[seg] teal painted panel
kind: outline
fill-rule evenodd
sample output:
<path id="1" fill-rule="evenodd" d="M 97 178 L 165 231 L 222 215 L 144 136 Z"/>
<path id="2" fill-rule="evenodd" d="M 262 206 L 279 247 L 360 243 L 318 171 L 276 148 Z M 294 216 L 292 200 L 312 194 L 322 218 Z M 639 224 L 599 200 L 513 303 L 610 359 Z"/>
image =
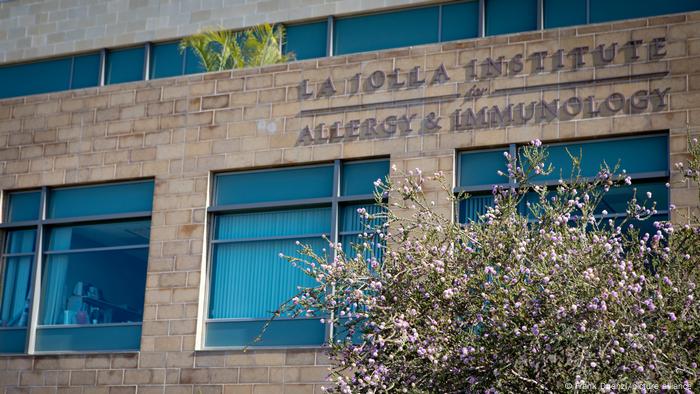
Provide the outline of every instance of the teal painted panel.
<path id="1" fill-rule="evenodd" d="M 304 244 L 309 244 L 317 253 L 322 254 L 322 249 L 329 246 L 321 237 L 219 244 L 214 245 L 209 313 L 209 318 L 268 318 L 282 304 L 297 294 L 300 286 L 314 286 L 316 282 L 299 268 L 295 267 L 279 254 L 294 256 L 304 259 L 298 252 L 302 248 L 294 243 L 298 241 Z"/>
<path id="2" fill-rule="evenodd" d="M 151 79 L 169 77 L 182 75 L 184 70 L 184 56 L 179 49 L 179 42 L 173 42 L 169 43 L 152 44 L 151 49 L 150 68 L 149 73 Z"/>
<path id="3" fill-rule="evenodd" d="M 544 28 L 553 28 L 586 24 L 586 13 L 587 15 L 586 6 L 587 0 L 544 0 Z"/>
<path id="4" fill-rule="evenodd" d="M 100 67 L 100 53 L 94 53 L 74 57 L 73 71 L 71 85 L 71 89 L 75 89 L 98 86 L 99 85 Z"/>
<path id="5" fill-rule="evenodd" d="M 242 204 L 327 197 L 331 197 L 333 185 L 333 165 L 305 167 L 267 171 L 257 171 L 216 175 L 215 205 Z"/>
<path id="6" fill-rule="evenodd" d="M 39 217 L 40 204 L 41 196 L 41 192 L 37 191 L 31 191 L 27 192 L 17 192 L 9 194 L 8 213 L 7 222 L 15 222 L 33 220 L 37 220 Z"/>
<path id="7" fill-rule="evenodd" d="M 94 224 L 86 224 L 70 226 L 51 227 L 48 232 L 48 246 L 46 250 L 51 251 L 55 251 L 123 246 L 136 245 L 148 245 L 150 236 L 150 220 L 141 220 L 137 221 L 123 221 Z"/>
<path id="8" fill-rule="evenodd" d="M 452 4 L 447 4 L 442 6 L 441 42 L 478 37 L 479 17 L 479 1 L 468 1 Z"/>
<path id="9" fill-rule="evenodd" d="M 134 182 L 93 186 L 85 186 L 55 189 L 50 192 L 47 213 L 47 218 L 65 218 L 74 217 L 151 211 L 154 185 L 152 181 Z"/>
<path id="10" fill-rule="evenodd" d="M 537 30 L 537 6 L 538 0 L 486 0 L 485 8 L 486 18 L 486 35 L 494 35 Z"/>
<path id="11" fill-rule="evenodd" d="M 345 196 L 354 195 L 373 194 L 375 190 L 374 182 L 378 179 L 384 181 L 389 174 L 389 160 L 383 160 L 379 161 L 357 162 L 350 162 L 344 163 L 342 167 L 341 184 L 341 195 Z"/>
<path id="12" fill-rule="evenodd" d="M 603 22 L 624 19 L 646 17 L 650 16 L 693 11 L 700 10 L 700 1 L 696 0 L 668 0 L 664 1 L 656 0 L 636 0 L 633 4 L 628 0 L 590 0 L 591 23 Z"/>
<path id="13" fill-rule="evenodd" d="M 336 19 L 334 27 L 334 50 L 337 55 L 433 43 L 438 41 L 438 30 L 439 8 L 434 6 L 382 13 Z"/>
<path id="14" fill-rule="evenodd" d="M 463 152 L 459 156 L 459 186 L 465 187 L 472 186 L 479 186 L 483 185 L 490 186 L 494 184 L 503 184 L 509 181 L 507 176 L 502 176 L 498 174 L 499 170 L 507 175 L 507 161 L 504 156 L 504 152 L 508 152 L 508 148 L 504 147 L 502 150 L 478 151 Z"/>
<path id="15" fill-rule="evenodd" d="M 51 328 L 38 328 L 36 335 L 36 350 L 41 351 L 109 351 L 132 350 L 139 350 L 140 346 L 141 330 L 141 324 L 136 325 L 114 326 L 87 325 L 79 327 Z"/>
<path id="16" fill-rule="evenodd" d="M 253 342 L 260 335 L 267 320 L 263 320 L 232 322 L 217 322 L 213 321 L 206 324 L 205 346 L 210 347 L 253 346 L 321 346 L 325 341 L 326 325 L 321 323 L 319 319 L 286 319 L 273 321 L 264 333 L 260 342 Z"/>
<path id="17" fill-rule="evenodd" d="M 111 84 L 143 80 L 144 78 L 145 46 L 132 48 L 115 50 L 107 52 L 106 63 L 106 71 L 105 84 Z"/>
<path id="18" fill-rule="evenodd" d="M 220 215 L 216 217 L 215 240 L 245 239 L 312 234 L 330 234 L 331 216 L 331 207 L 315 207 L 284 210 L 249 212 Z"/>
<path id="19" fill-rule="evenodd" d="M 12 329 L 2 328 L 0 331 L 0 353 L 12 354 L 19 353 L 24 353 L 25 351 L 26 336 L 27 332 L 26 328 Z"/>
<path id="20" fill-rule="evenodd" d="M 581 172 L 583 177 L 593 177 L 598 173 L 603 162 L 607 163 L 611 168 L 620 163 L 619 171 L 626 170 L 628 174 L 669 170 L 668 157 L 668 136 L 651 136 L 647 137 L 629 138 L 613 140 L 597 140 L 589 142 L 556 145 L 548 146 L 547 150 L 549 155 L 547 162 L 552 163 L 554 170 L 551 174 L 533 177 L 533 181 L 557 180 L 561 177 L 566 180 L 571 179 L 572 169 L 572 162 L 569 153 L 577 157 L 581 155 Z"/>
<path id="21" fill-rule="evenodd" d="M 286 26 L 286 42 L 284 48 L 285 54 L 293 54 L 295 59 L 300 60 L 324 57 L 326 56 L 328 27 L 327 21 L 318 22 Z"/>
<path id="22" fill-rule="evenodd" d="M 60 91 L 69 89 L 70 85 L 72 58 L 70 57 L 20 64 L 0 66 L 0 98 L 4 98 Z"/>

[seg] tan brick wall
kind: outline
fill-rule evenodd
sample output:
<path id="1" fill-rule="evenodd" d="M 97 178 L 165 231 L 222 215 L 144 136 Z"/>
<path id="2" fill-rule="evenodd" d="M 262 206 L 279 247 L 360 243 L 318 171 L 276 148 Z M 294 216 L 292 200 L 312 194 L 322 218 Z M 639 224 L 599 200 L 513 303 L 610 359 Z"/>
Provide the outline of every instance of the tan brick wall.
<path id="1" fill-rule="evenodd" d="M 240 0 L 186 0 L 182 1 L 158 0 L 12 0 L 0 2 L 0 63 L 19 61 L 111 47 L 130 45 L 150 41 L 162 41 L 179 38 L 195 33 L 201 29 L 220 26 L 231 29 L 238 29 L 266 22 L 276 23 L 321 18 L 325 16 L 351 13 L 430 2 L 426 0 Z"/>
<path id="2" fill-rule="evenodd" d="M 670 130 L 672 163 L 686 157 L 686 133 L 700 134 L 700 12 L 692 14 L 514 35 L 292 63 L 270 67 L 118 85 L 0 101 L 0 189 L 6 190 L 151 177 L 156 180 L 141 352 L 134 354 L 0 357 L 0 385 L 8 393 L 134 393 L 209 393 L 257 393 L 286 392 L 318 393 L 329 363 L 322 351 L 195 351 L 201 288 L 208 181 L 212 171 L 242 169 L 385 155 L 400 169 L 444 170 L 451 177 L 456 150 L 540 139 L 550 141 Z M 614 90 L 628 95 L 639 89 L 671 88 L 668 106 L 658 112 L 607 116 L 457 132 L 450 130 L 446 118 L 440 131 L 381 139 L 303 146 L 295 146 L 303 125 L 392 115 L 436 113 L 447 118 L 457 106 L 473 105 L 461 99 L 436 103 L 420 101 L 439 95 L 467 92 L 475 83 L 466 79 L 464 66 L 470 59 L 572 47 L 660 36 L 668 37 L 667 57 L 649 62 L 644 56 L 629 65 L 617 62 L 594 70 L 588 54 L 586 66 L 576 69 L 497 78 L 475 84 L 489 89 L 637 74 L 643 72 L 669 71 L 664 79 L 583 86 L 541 93 L 515 93 L 478 99 L 476 106 L 515 103 L 532 99 L 592 95 L 602 100 Z M 443 84 L 414 89 L 380 90 L 372 93 L 346 94 L 352 89 L 346 79 L 360 72 L 366 77 L 374 70 L 408 70 L 417 64 L 432 71 L 443 63 L 452 79 Z M 313 89 L 331 76 L 339 93 L 331 98 L 299 100 L 299 82 L 306 78 Z M 676 220 L 697 204 L 697 190 L 688 188 L 672 176 L 672 200 L 679 208 Z M 331 115 L 300 116 L 300 111 L 358 104 L 365 106 Z M 389 109 L 372 104 L 385 100 L 413 99 L 401 107 Z M 439 191 L 430 189 L 435 201 L 445 201 Z"/>

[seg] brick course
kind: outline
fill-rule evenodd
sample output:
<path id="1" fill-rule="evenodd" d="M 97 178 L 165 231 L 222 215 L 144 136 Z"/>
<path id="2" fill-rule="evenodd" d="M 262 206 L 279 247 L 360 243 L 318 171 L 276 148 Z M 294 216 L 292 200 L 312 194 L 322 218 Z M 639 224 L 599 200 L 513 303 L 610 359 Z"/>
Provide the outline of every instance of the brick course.
<path id="1" fill-rule="evenodd" d="M 321 349 L 303 350 L 210 351 L 195 349 L 203 274 L 205 215 L 211 172 L 386 155 L 400 169 L 442 170 L 451 178 L 456 150 L 524 142 L 538 137 L 546 142 L 666 130 L 670 133 L 671 162 L 681 161 L 687 154 L 686 134 L 700 135 L 700 13 L 495 37 L 306 61 L 255 69 L 197 75 L 10 99 L 0 101 L 0 189 L 6 190 L 154 177 L 155 189 L 141 352 L 122 354 L 0 356 L 0 392 L 103 393 L 267 393 L 272 392 L 319 393 L 330 363 Z M 668 107 L 657 112 L 606 116 L 457 132 L 449 131 L 449 114 L 464 102 L 420 102 L 438 95 L 467 92 L 472 86 L 497 89 L 660 71 L 670 71 L 664 79 L 569 88 L 565 90 L 482 97 L 476 107 L 561 97 L 593 95 L 600 100 L 617 90 L 628 96 L 637 89 L 670 89 Z M 668 55 L 662 59 L 592 68 L 592 55 L 586 55 L 586 67 L 533 74 L 527 68 L 519 77 L 502 77 L 477 82 L 465 81 L 464 67 L 471 59 L 557 49 L 660 35 L 668 38 Z M 305 125 L 416 113 L 421 118 L 432 111 L 444 117 L 442 131 L 310 146 L 295 146 L 300 130 Z M 432 71 L 442 63 L 453 79 L 443 84 L 406 90 L 351 93 L 348 80 L 358 72 L 408 70 L 417 64 Z M 678 208 L 672 219 L 681 222 L 697 203 L 697 190 L 688 188 L 674 174 L 671 184 L 671 200 Z M 328 76 L 333 78 L 339 94 L 327 99 L 299 100 L 298 83 L 306 78 L 315 92 Z M 336 114 L 300 115 L 300 111 L 366 103 L 361 109 Z M 408 104 L 392 108 L 372 107 L 372 103 L 413 98 Z M 436 201 L 444 201 L 435 185 L 427 190 Z M 449 214 L 453 207 L 442 205 L 438 209 Z"/>

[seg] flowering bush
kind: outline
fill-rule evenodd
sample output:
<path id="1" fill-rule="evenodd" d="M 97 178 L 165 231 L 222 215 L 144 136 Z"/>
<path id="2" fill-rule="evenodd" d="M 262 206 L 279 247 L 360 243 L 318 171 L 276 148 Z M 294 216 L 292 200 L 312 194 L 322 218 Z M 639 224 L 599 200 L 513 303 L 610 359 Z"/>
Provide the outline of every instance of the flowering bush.
<path id="1" fill-rule="evenodd" d="M 334 362 L 332 392 L 510 392 L 517 391 L 560 392 L 574 389 L 612 392 L 629 391 L 690 391 L 698 385 L 700 354 L 700 312 L 699 293 L 700 232 L 692 226 L 675 226 L 668 222 L 654 222 L 655 233 L 640 233 L 638 224 L 656 213 L 652 195 L 634 196 L 628 204 L 627 218 L 615 221 L 600 218 L 597 207 L 607 190 L 635 182 L 604 163 L 595 179 L 583 179 L 574 173 L 571 179 L 549 188 L 533 184 L 538 174 L 551 172 L 546 150 L 536 141 L 519 153 L 520 161 L 507 155 L 509 176 L 517 181 L 517 188 L 493 188 L 495 203 L 480 219 L 463 226 L 438 212 L 423 190 L 429 183 L 438 183 L 454 205 L 467 195 L 453 195 L 442 173 L 427 176 L 417 170 L 376 183 L 378 200 L 386 209 L 375 216 L 359 210 L 369 223 L 362 243 L 346 254 L 340 244 L 329 244 L 336 257 L 329 259 L 303 246 L 303 258 L 287 258 L 317 281 L 316 287 L 302 289 L 300 295 L 281 307 L 280 313 L 321 315 L 336 331 L 329 351 Z M 697 180 L 700 151 L 696 142 L 691 147 L 698 155 L 683 170 L 689 180 Z M 524 216 L 521 207 L 528 193 L 538 195 Z M 382 244 L 380 256 L 376 255 L 374 243 Z"/>

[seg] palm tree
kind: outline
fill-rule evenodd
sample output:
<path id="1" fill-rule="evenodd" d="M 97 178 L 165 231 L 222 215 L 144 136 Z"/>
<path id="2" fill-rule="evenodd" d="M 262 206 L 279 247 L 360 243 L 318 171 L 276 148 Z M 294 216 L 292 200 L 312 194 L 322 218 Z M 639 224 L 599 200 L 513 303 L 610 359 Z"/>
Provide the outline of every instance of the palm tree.
<path id="1" fill-rule="evenodd" d="M 269 24 L 263 24 L 241 31 L 219 30 L 207 30 L 189 37 L 184 38 L 180 43 L 180 52 L 191 48 L 200 61 L 201 65 L 208 71 L 221 71 L 235 68 L 252 67 L 281 63 L 288 61 L 292 56 L 284 55 L 281 49 L 285 34 L 283 26 L 279 25 L 275 27 Z"/>

